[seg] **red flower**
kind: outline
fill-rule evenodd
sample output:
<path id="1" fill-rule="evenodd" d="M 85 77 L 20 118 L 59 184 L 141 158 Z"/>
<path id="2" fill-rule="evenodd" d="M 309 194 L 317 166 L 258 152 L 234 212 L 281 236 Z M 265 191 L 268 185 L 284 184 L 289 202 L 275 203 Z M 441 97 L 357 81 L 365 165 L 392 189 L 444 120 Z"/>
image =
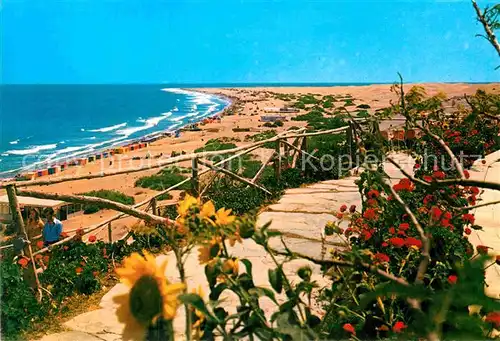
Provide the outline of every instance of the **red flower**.
<path id="1" fill-rule="evenodd" d="M 446 176 L 444 172 L 440 171 L 437 171 L 433 172 L 433 177 L 437 179 L 445 179 Z"/>
<path id="2" fill-rule="evenodd" d="M 430 176 L 426 176 L 428 175 L 424 176 L 423 177 L 424 181 L 428 182 L 432 182 L 433 180 L 434 179 Z"/>
<path id="3" fill-rule="evenodd" d="M 470 235 L 472 231 L 471 230 L 470 228 L 465 228 L 464 231 L 466 235 Z"/>
<path id="4" fill-rule="evenodd" d="M 397 237 L 393 237 L 388 240 L 389 244 L 393 245 L 395 247 L 399 248 L 405 245 L 405 240 L 401 238 Z"/>
<path id="5" fill-rule="evenodd" d="M 414 184 L 408 178 L 404 178 L 400 180 L 398 184 L 394 185 L 393 188 L 396 191 L 413 191 L 414 187 Z"/>
<path id="6" fill-rule="evenodd" d="M 498 312 L 491 312 L 486 315 L 485 322 L 492 323 L 496 328 L 500 327 L 500 312 L 496 311 Z"/>
<path id="7" fill-rule="evenodd" d="M 35 256 L 36 261 L 37 260 L 41 260 L 42 259 L 42 255 L 39 254 Z"/>
<path id="8" fill-rule="evenodd" d="M 420 169 L 421 165 L 417 163 L 414 165 L 414 169 Z"/>
<path id="9" fill-rule="evenodd" d="M 343 213 L 339 212 L 336 214 L 337 219 L 338 218 L 339 219 L 343 219 Z"/>
<path id="10" fill-rule="evenodd" d="M 356 210 L 356 205 L 351 205 L 349 209 L 350 214 L 351 213 L 354 213 Z"/>
<path id="11" fill-rule="evenodd" d="M 425 196 L 423 200 L 424 205 L 426 205 L 431 201 L 432 201 L 434 197 L 432 197 L 434 196 L 429 194 Z"/>
<path id="12" fill-rule="evenodd" d="M 422 243 L 421 240 L 417 239 L 413 237 L 407 237 L 404 242 L 407 247 L 415 246 L 420 249 L 422 247 Z"/>
<path id="13" fill-rule="evenodd" d="M 378 203 L 376 199 L 370 198 L 372 199 L 368 199 L 367 201 L 367 205 L 372 207 L 376 207 Z"/>
<path id="14" fill-rule="evenodd" d="M 374 209 L 370 208 L 366 210 L 363 215 L 364 218 L 370 220 L 374 220 L 376 217 L 376 211 Z"/>
<path id="15" fill-rule="evenodd" d="M 48 263 L 50 259 L 48 255 L 45 255 L 43 258 L 43 262 L 46 263 Z"/>
<path id="16" fill-rule="evenodd" d="M 390 260 L 389 256 L 383 253 L 376 253 L 374 256 L 375 260 L 380 263 L 389 262 Z"/>
<path id="17" fill-rule="evenodd" d="M 80 267 L 79 267 L 75 269 L 75 271 L 78 275 L 79 274 L 84 271 L 83 270 L 81 267 Z"/>
<path id="18" fill-rule="evenodd" d="M 380 194 L 378 190 L 372 189 L 367 193 L 367 197 L 370 198 L 375 198 L 379 197 Z"/>
<path id="19" fill-rule="evenodd" d="M 449 221 L 452 217 L 451 213 L 449 212 L 445 212 L 443 216 L 443 219 L 448 219 Z"/>
<path id="20" fill-rule="evenodd" d="M 98 271 L 95 271 L 91 274 L 95 277 L 97 277 L 99 273 Z"/>
<path id="21" fill-rule="evenodd" d="M 66 245 L 64 245 L 63 248 L 64 251 L 66 251 L 70 248 Z"/>
<path id="22" fill-rule="evenodd" d="M 408 223 L 402 223 L 399 225 L 399 229 L 405 231 L 407 231 L 409 228 L 410 227 Z"/>
<path id="23" fill-rule="evenodd" d="M 43 241 L 38 241 L 36 244 L 37 248 L 42 249 L 44 245 Z"/>
<path id="24" fill-rule="evenodd" d="M 388 245 L 388 243 L 386 242 L 384 242 L 380 245 L 383 247 L 387 247 Z"/>
<path id="25" fill-rule="evenodd" d="M 347 228 L 344 233 L 346 237 L 349 237 L 352 233 L 352 228 Z"/>
<path id="26" fill-rule="evenodd" d="M 456 284 L 456 283 L 458 279 L 459 278 L 455 275 L 449 275 L 448 278 L 448 282 L 452 285 Z"/>
<path id="27" fill-rule="evenodd" d="M 22 266 L 24 268 L 26 268 L 29 262 L 30 261 L 26 258 L 24 257 L 20 259 L 19 258 L 18 264 Z"/>
<path id="28" fill-rule="evenodd" d="M 346 323 L 348 324 L 344 324 L 343 327 L 344 331 L 345 331 L 351 334 L 356 335 L 355 328 L 351 325 L 353 324 Z"/>
<path id="29" fill-rule="evenodd" d="M 483 165 L 486 164 L 486 160 L 483 159 L 481 162 Z"/>
<path id="30" fill-rule="evenodd" d="M 434 221 L 438 221 L 441 217 L 443 212 L 442 211 L 439 207 L 435 206 L 434 205 L 431 209 L 431 216 Z"/>
<path id="31" fill-rule="evenodd" d="M 467 223 L 474 224 L 475 219 L 474 215 L 470 214 L 467 213 L 462 216 L 463 220 Z"/>
<path id="32" fill-rule="evenodd" d="M 389 233 L 394 234 L 396 233 L 395 229 L 396 228 L 392 227 L 390 228 L 389 229 Z"/>
<path id="33" fill-rule="evenodd" d="M 362 233 L 363 237 L 365 241 L 369 240 L 372 236 L 372 233 L 371 232 L 367 230 L 363 230 Z"/>
<path id="34" fill-rule="evenodd" d="M 470 177 L 470 173 L 466 170 L 463 171 L 466 179 L 469 179 Z"/>
<path id="35" fill-rule="evenodd" d="M 478 187 L 474 186 L 470 188 L 472 194 L 477 195 L 478 195 L 480 191 Z"/>
<path id="36" fill-rule="evenodd" d="M 347 204 L 346 206 L 345 204 L 340 207 L 340 212 L 345 212 L 347 209 Z"/>
<path id="37" fill-rule="evenodd" d="M 406 326 L 404 322 L 403 322 L 399 321 L 395 323 L 392 329 L 394 330 L 392 331 L 396 333 L 400 333 L 404 330 L 403 329 L 407 328 L 407 324 Z"/>
<path id="38" fill-rule="evenodd" d="M 488 247 L 483 245 L 477 245 L 476 248 L 477 252 L 482 255 L 486 255 L 488 252 Z"/>
<path id="39" fill-rule="evenodd" d="M 496 264 L 500 266 L 500 255 L 497 255 L 495 260 Z"/>
<path id="40" fill-rule="evenodd" d="M 90 243 L 94 243 L 96 240 L 96 236 L 94 235 L 90 235 L 92 236 L 89 236 L 88 240 Z"/>

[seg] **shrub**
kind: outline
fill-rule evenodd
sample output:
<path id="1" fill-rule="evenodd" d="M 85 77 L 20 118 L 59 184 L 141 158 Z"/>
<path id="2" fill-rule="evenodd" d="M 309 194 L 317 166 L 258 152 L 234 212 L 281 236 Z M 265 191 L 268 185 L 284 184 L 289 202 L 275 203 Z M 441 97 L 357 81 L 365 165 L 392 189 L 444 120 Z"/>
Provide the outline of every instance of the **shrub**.
<path id="1" fill-rule="evenodd" d="M 164 190 L 188 178 L 185 175 L 174 172 L 170 169 L 165 169 L 154 175 L 142 177 L 138 179 L 135 183 L 136 187 L 148 188 L 159 191 Z M 180 190 L 185 190 L 191 187 L 187 181 L 186 183 L 176 188 Z"/>
<path id="2" fill-rule="evenodd" d="M 371 108 L 370 105 L 366 104 L 361 104 L 357 106 L 357 108 L 362 109 L 367 109 Z"/>
<path id="3" fill-rule="evenodd" d="M 132 205 L 135 201 L 133 197 L 128 196 L 121 192 L 114 190 L 98 190 L 96 191 L 92 191 L 80 194 L 82 195 L 101 198 L 117 202 L 128 205 Z M 84 207 L 84 214 L 90 214 L 98 212 L 101 208 L 95 204 L 85 204 Z"/>

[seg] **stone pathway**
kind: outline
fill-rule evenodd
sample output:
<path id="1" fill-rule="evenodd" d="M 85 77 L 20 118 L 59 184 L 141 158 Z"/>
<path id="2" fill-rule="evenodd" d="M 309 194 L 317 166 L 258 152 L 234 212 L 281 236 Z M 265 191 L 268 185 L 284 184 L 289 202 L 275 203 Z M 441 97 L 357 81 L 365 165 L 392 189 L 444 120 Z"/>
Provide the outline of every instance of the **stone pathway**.
<path id="1" fill-rule="evenodd" d="M 500 204 L 476 208 L 471 213 L 475 214 L 475 223 L 483 227 L 483 230 L 479 231 L 474 230 L 469 239 L 473 245 L 485 245 L 489 247 L 489 254 L 493 256 L 500 255 Z M 475 162 L 470 172 L 471 178 L 476 180 L 500 183 L 500 150 L 487 156 L 486 156 L 484 165 L 480 160 Z M 496 299 L 500 299 L 500 266 L 493 265 L 486 270 L 486 294 L 491 297 Z M 477 204 L 491 202 L 500 200 L 500 191 L 485 189 L 483 193 L 478 196 L 482 200 L 478 200 Z"/>

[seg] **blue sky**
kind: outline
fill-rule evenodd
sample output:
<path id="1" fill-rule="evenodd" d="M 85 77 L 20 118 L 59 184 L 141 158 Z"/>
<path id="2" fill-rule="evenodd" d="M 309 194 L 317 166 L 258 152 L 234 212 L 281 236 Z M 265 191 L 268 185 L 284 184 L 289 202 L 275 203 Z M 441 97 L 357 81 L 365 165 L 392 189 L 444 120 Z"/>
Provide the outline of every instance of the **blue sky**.
<path id="1" fill-rule="evenodd" d="M 500 71 L 493 70 L 499 63 L 494 50 L 484 39 L 474 36 L 483 29 L 476 21 L 469 1 L 300 1 L 166 0 L 3 0 L 1 15 L 2 63 L 2 83 L 163 83 L 368 82 L 393 82 L 400 71 L 409 82 L 436 81 L 462 81 L 475 82 L 500 80 Z"/>

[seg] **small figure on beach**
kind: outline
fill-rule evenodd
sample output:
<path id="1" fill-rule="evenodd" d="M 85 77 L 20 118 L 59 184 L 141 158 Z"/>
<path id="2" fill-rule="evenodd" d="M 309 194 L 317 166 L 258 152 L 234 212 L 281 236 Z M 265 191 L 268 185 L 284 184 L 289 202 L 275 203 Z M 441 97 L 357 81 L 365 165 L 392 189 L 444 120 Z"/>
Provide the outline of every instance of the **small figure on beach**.
<path id="1" fill-rule="evenodd" d="M 60 238 L 60 236 L 63 231 L 63 226 L 61 222 L 55 217 L 55 213 L 52 208 L 48 208 L 45 212 L 45 216 L 47 220 L 44 226 L 43 231 L 43 236 L 44 246 L 48 246 L 57 242 Z"/>
<path id="2" fill-rule="evenodd" d="M 27 222 L 26 227 L 28 238 L 30 242 L 33 242 L 35 237 L 41 233 L 42 233 L 44 226 L 44 224 L 40 216 L 40 214 L 37 208 L 30 208 Z"/>

